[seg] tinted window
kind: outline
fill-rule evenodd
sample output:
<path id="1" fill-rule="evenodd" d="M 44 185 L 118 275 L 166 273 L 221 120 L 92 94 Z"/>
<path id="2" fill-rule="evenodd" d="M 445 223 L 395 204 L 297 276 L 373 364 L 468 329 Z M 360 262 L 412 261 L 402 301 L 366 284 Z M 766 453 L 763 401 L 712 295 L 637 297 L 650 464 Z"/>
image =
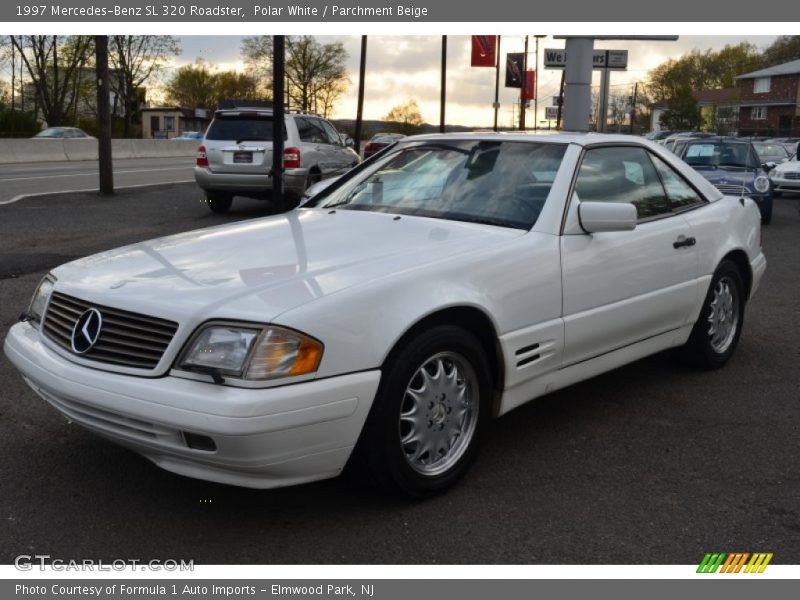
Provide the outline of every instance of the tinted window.
<path id="1" fill-rule="evenodd" d="M 338 133 L 332 125 L 326 121 L 318 121 L 323 128 L 327 138 L 327 143 L 335 145 L 341 145 Z"/>
<path id="2" fill-rule="evenodd" d="M 311 202 L 305 206 L 394 213 L 481 223 L 524 229 L 532 227 L 544 205 L 566 148 L 563 144 L 481 141 L 439 141 L 406 145 L 393 149 L 364 172 L 330 194 Z"/>
<path id="3" fill-rule="evenodd" d="M 575 190 L 580 201 L 623 202 L 635 204 L 639 220 L 651 218 L 670 213 L 671 207 L 655 169 L 646 151 L 640 148 L 630 147 L 608 147 L 588 150 L 583 159 L 576 182 Z"/>
<path id="4" fill-rule="evenodd" d="M 659 174 L 668 198 L 674 210 L 679 210 L 705 203 L 702 198 L 683 178 L 668 165 L 658 157 L 651 155 L 651 159 Z"/>
<path id="5" fill-rule="evenodd" d="M 273 141 L 273 119 L 271 115 L 255 115 L 249 116 L 223 114 L 215 117 L 206 134 L 207 140 L 258 141 Z"/>

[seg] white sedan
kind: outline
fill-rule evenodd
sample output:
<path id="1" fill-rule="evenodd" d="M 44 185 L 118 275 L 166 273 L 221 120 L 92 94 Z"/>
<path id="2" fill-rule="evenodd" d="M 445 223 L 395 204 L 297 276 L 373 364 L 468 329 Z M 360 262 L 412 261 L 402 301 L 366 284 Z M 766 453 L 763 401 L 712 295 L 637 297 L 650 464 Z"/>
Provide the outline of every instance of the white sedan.
<path id="1" fill-rule="evenodd" d="M 269 488 L 334 477 L 350 462 L 366 478 L 389 490 L 420 498 L 452 486 L 471 464 L 487 422 L 536 397 L 663 350 L 676 348 L 697 365 L 712 369 L 725 365 L 738 343 L 747 303 L 764 274 L 759 211 L 751 199 L 724 195 L 670 152 L 642 138 L 625 136 L 464 134 L 405 138 L 391 150 L 354 169 L 299 208 L 285 214 L 161 238 L 94 255 L 56 268 L 41 282 L 24 317 L 9 331 L 4 350 L 33 390 L 72 421 L 143 454 L 162 468 L 188 476 L 248 487 Z"/>
<path id="2" fill-rule="evenodd" d="M 800 193 L 800 160 L 799 162 L 796 154 L 787 161 L 776 165 L 769 171 L 769 177 L 773 184 L 774 188 L 773 195 L 780 196 L 784 192 Z"/>

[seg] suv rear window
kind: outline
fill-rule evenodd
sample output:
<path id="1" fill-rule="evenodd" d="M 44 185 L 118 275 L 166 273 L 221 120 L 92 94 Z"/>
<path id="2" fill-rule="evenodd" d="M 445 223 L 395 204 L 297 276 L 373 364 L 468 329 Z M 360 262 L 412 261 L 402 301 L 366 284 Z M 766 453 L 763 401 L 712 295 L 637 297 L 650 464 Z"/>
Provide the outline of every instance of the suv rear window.
<path id="1" fill-rule="evenodd" d="M 273 115 L 257 114 L 234 114 L 228 115 L 223 114 L 215 116 L 206 134 L 206 140 L 229 140 L 237 142 L 244 141 L 273 141 Z M 286 139 L 286 134 L 284 129 L 284 139 Z"/>

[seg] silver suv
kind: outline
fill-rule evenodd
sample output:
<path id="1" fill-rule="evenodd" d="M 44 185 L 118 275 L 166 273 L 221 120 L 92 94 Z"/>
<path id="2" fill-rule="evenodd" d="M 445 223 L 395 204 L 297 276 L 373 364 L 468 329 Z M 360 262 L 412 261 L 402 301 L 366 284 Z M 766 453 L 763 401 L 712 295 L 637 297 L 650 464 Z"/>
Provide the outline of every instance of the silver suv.
<path id="1" fill-rule="evenodd" d="M 272 167 L 273 109 L 238 107 L 240 108 L 217 110 L 198 151 L 195 172 L 196 183 L 204 190 L 209 207 L 214 213 L 227 212 L 235 195 L 269 200 L 272 189 L 272 180 L 270 173 Z M 342 142 L 335 128 L 326 120 L 313 113 L 285 113 L 284 170 L 285 208 L 296 206 L 307 187 L 324 179 L 340 175 L 360 162 L 359 156 Z"/>

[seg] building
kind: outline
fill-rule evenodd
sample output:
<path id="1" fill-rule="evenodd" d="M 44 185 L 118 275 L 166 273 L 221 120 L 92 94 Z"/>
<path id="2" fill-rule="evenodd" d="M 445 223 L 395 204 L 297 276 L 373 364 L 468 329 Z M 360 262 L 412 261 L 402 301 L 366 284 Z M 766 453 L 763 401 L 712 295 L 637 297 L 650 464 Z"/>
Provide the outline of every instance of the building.
<path id="1" fill-rule="evenodd" d="M 166 139 L 175 137 L 184 132 L 191 131 L 205 132 L 211 120 L 208 110 L 203 108 L 171 107 L 149 107 L 141 109 L 142 121 L 142 138 L 147 139 L 151 138 Z"/>
<path id="2" fill-rule="evenodd" d="M 793 136 L 800 132 L 800 59 L 737 76 L 739 92 L 739 135 Z"/>
<path id="3" fill-rule="evenodd" d="M 701 129 L 713 131 L 722 135 L 736 135 L 740 113 L 740 91 L 738 87 L 720 89 L 695 91 L 691 94 L 697 103 L 701 119 Z"/>

